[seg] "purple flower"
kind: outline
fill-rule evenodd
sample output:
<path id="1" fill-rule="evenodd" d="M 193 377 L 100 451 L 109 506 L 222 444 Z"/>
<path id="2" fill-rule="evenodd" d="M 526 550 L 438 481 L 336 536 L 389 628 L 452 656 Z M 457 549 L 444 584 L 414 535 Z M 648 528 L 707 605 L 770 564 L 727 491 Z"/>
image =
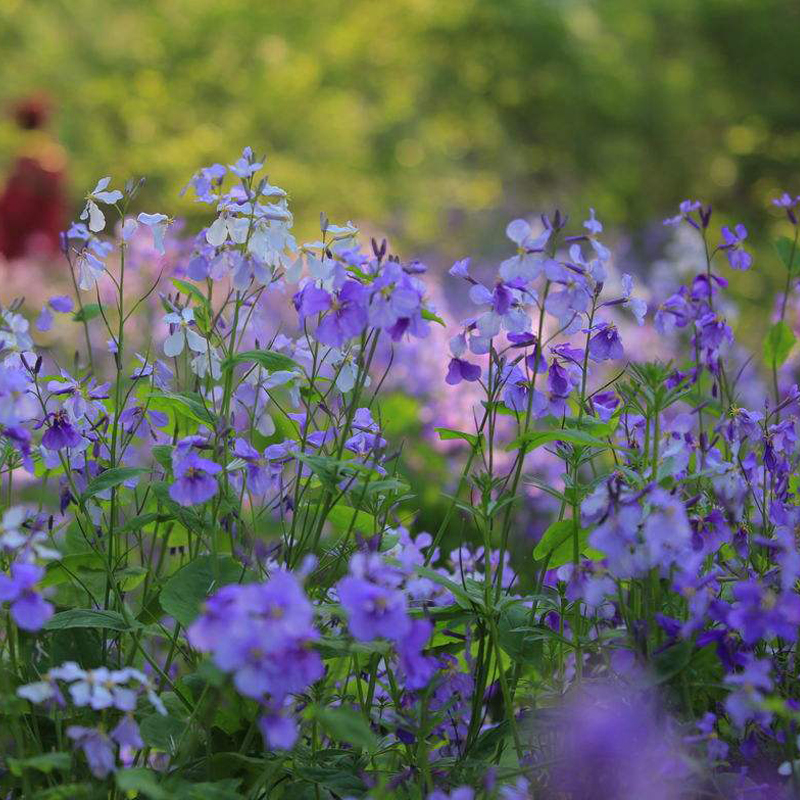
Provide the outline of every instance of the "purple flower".
<path id="1" fill-rule="evenodd" d="M 342 579 L 337 585 L 341 603 L 348 615 L 349 629 L 354 638 L 364 642 L 380 637 L 393 640 L 401 640 L 408 632 L 411 624 L 406 614 L 406 600 L 402 591 L 383 587 L 359 577 L 349 576 Z"/>
<path id="2" fill-rule="evenodd" d="M 787 193 L 785 191 L 781 196 L 772 200 L 773 205 L 780 208 L 784 208 L 788 218 L 793 225 L 798 225 L 798 220 L 794 210 L 800 201 L 800 196 L 793 198 Z"/>
<path id="3" fill-rule="evenodd" d="M 470 258 L 468 257 L 455 262 L 449 271 L 449 274 L 454 277 L 459 277 L 467 279 L 471 278 L 468 271 L 470 262 Z"/>
<path id="4" fill-rule="evenodd" d="M 72 299 L 68 296 L 54 296 L 48 299 L 48 305 L 55 311 L 59 313 L 68 313 L 72 311 L 74 307 Z"/>
<path id="5" fill-rule="evenodd" d="M 594 394 L 591 398 L 592 407 L 600 419 L 604 422 L 609 421 L 620 404 L 620 399 L 612 390 Z"/>
<path id="6" fill-rule="evenodd" d="M 294 305 L 298 313 L 300 323 L 302 324 L 307 317 L 322 313 L 326 311 L 331 307 L 332 301 L 331 295 L 325 290 L 316 286 L 314 283 L 308 283 L 298 292 L 294 295 L 293 300 Z"/>
<path id="7" fill-rule="evenodd" d="M 53 614 L 53 606 L 42 597 L 40 593 L 35 590 L 35 584 L 44 577 L 44 569 L 37 565 L 28 563 L 16 562 L 11 565 L 11 575 L 0 575 L 0 602 L 6 602 L 10 604 L 11 615 L 15 622 L 21 629 L 29 631 L 39 631 Z"/>
<path id="8" fill-rule="evenodd" d="M 412 620 L 406 634 L 399 641 L 397 647 L 400 658 L 400 665 L 405 677 L 406 686 L 410 689 L 417 690 L 425 687 L 437 670 L 437 664 L 435 659 L 423 655 L 422 650 L 430 639 L 433 629 L 433 624 L 428 620 Z"/>
<path id="9" fill-rule="evenodd" d="M 189 643 L 200 650 L 212 652 L 215 664 L 223 671 L 233 673 L 235 687 L 244 695 L 259 700 L 271 709 L 282 708 L 288 695 L 302 691 L 323 675 L 323 666 L 319 655 L 309 646 L 318 636 L 313 626 L 313 609 L 296 578 L 288 572 L 275 572 L 267 583 L 225 587 L 210 598 L 201 615 L 188 630 Z"/>
<path id="10" fill-rule="evenodd" d="M 41 311 L 35 323 L 37 330 L 44 332 L 51 330 L 53 322 L 53 316 L 47 306 L 44 306 Z"/>
<path id="11" fill-rule="evenodd" d="M 738 688 L 725 699 L 725 707 L 732 721 L 738 728 L 743 729 L 748 721 L 753 720 L 759 724 L 768 725 L 773 715 L 764 710 L 761 706 L 765 698 L 763 692 L 770 691 L 773 685 L 770 675 L 771 671 L 771 662 L 767 659 L 757 659 L 753 654 L 745 654 L 744 671 L 727 675 L 724 682 Z"/>
<path id="12" fill-rule="evenodd" d="M 752 263 L 752 256 L 743 249 L 742 242 L 746 239 L 748 234 L 745 226 L 740 223 L 736 225 L 733 231 L 728 226 L 723 226 L 721 230 L 724 242 L 720 244 L 720 249 L 724 249 L 731 267 L 734 269 L 744 271 L 749 269 Z"/>
<path id="13" fill-rule="evenodd" d="M 218 490 L 218 484 L 215 476 L 223 470 L 219 465 L 194 453 L 189 453 L 174 466 L 174 472 L 176 480 L 170 487 L 169 492 L 171 499 L 183 506 L 189 506 L 204 503 L 216 494 Z"/>
<path id="14" fill-rule="evenodd" d="M 406 332 L 421 338 L 428 336 L 430 324 L 421 317 L 424 284 L 418 279 L 408 275 L 398 263 L 390 262 L 384 266 L 383 271 L 372 284 L 372 291 L 368 312 L 370 325 L 386 330 L 395 342 Z"/>
<path id="15" fill-rule="evenodd" d="M 368 322 L 367 304 L 368 296 L 367 289 L 361 284 L 353 280 L 346 280 L 338 293 L 331 301 L 330 309 L 318 325 L 315 335 L 318 341 L 333 347 L 341 348 L 346 341 L 362 333 Z"/>
<path id="16" fill-rule="evenodd" d="M 113 744 L 107 735 L 96 729 L 79 726 L 71 726 L 67 728 L 67 734 L 84 753 L 92 773 L 97 779 L 102 779 L 115 770 L 116 765 Z"/>
<path id="17" fill-rule="evenodd" d="M 128 747 L 134 749 L 140 749 L 145 745 L 140 734 L 139 727 L 132 715 L 129 713 L 124 715 L 109 735 L 118 743 L 120 747 Z"/>
<path id="18" fill-rule="evenodd" d="M 573 269 L 557 262 L 549 262 L 556 266 L 548 270 L 548 277 L 561 288 L 549 293 L 544 306 L 548 312 L 560 320 L 564 325 L 572 317 L 587 310 L 591 300 L 590 290 L 584 277 Z"/>
<path id="19" fill-rule="evenodd" d="M 573 386 L 568 372 L 557 359 L 553 359 L 548 370 L 548 389 L 553 398 L 564 399 L 571 393 Z"/>
<path id="20" fill-rule="evenodd" d="M 479 380 L 481 376 L 481 367 L 464 360 L 457 358 L 452 358 L 448 366 L 448 372 L 445 380 L 448 385 L 457 385 L 462 381 L 474 382 Z"/>
<path id="21" fill-rule="evenodd" d="M 74 427 L 66 410 L 63 409 L 59 411 L 49 415 L 50 422 L 49 426 L 42 439 L 43 446 L 50 450 L 59 450 L 65 448 L 73 448 L 77 447 L 84 441 L 82 436 Z"/>
<path id="22" fill-rule="evenodd" d="M 663 335 L 669 334 L 676 328 L 686 327 L 690 314 L 690 308 L 685 298 L 686 288 L 682 286 L 680 291 L 669 298 L 659 305 L 654 315 L 654 324 L 657 331 Z"/>
<path id="23" fill-rule="evenodd" d="M 615 325 L 602 322 L 592 328 L 597 332 L 589 339 L 588 348 L 589 356 L 593 361 L 600 362 L 607 360 L 617 360 L 622 358 L 624 354 L 623 346 L 617 329 Z"/>
<path id="24" fill-rule="evenodd" d="M 258 724 L 266 745 L 271 749 L 290 750 L 294 745 L 298 737 L 297 725 L 292 717 L 282 714 L 269 714 L 259 718 Z"/>

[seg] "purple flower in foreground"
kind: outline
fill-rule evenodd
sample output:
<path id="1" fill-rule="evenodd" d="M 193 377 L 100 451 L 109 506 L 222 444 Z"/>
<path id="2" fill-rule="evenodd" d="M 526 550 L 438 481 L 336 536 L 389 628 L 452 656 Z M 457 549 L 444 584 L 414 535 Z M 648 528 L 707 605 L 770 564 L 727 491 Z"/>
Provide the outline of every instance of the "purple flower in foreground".
<path id="1" fill-rule="evenodd" d="M 189 453 L 174 466 L 176 481 L 170 486 L 169 493 L 173 500 L 183 506 L 189 506 L 204 503 L 216 494 L 219 488 L 215 476 L 223 470 L 219 465 L 194 453 Z"/>
<path id="2" fill-rule="evenodd" d="M 455 788 L 449 795 L 447 793 L 441 790 L 436 790 L 428 794 L 427 800 L 473 800 L 475 794 L 473 789 L 466 786 Z"/>
<path id="3" fill-rule="evenodd" d="M 339 582 L 338 589 L 340 600 L 348 615 L 350 633 L 359 641 L 370 641 L 378 637 L 394 640 L 399 640 L 407 634 L 410 628 L 410 621 L 406 614 L 406 600 L 402 591 L 385 588 L 362 578 L 347 576 Z"/>
<path id="4" fill-rule="evenodd" d="M 345 342 L 361 333 L 367 324 L 368 320 L 367 308 L 368 292 L 363 285 L 353 280 L 346 280 L 338 293 L 331 301 L 330 310 L 324 317 L 317 328 L 315 335 L 318 341 L 333 347 L 341 348 Z"/>
<path id="5" fill-rule="evenodd" d="M 73 448 L 78 446 L 83 442 L 83 438 L 73 425 L 66 410 L 63 409 L 50 415 L 50 423 L 48 429 L 43 436 L 42 441 L 43 446 L 50 450 L 59 450 L 68 447 Z"/>
<path id="6" fill-rule="evenodd" d="M 593 395 L 591 399 L 592 407 L 602 421 L 607 422 L 609 421 L 620 404 L 620 398 L 612 391 L 607 391 Z"/>
<path id="7" fill-rule="evenodd" d="M 68 313 L 72 311 L 74 307 L 72 299 L 68 296 L 53 296 L 48 301 L 48 305 L 55 311 L 59 313 Z"/>
<path id="8" fill-rule="evenodd" d="M 457 358 L 452 358 L 448 366 L 448 372 L 445 380 L 448 385 L 458 385 L 461 381 L 474 382 L 480 379 L 481 373 L 481 367 L 464 360 Z"/>
<path id="9" fill-rule="evenodd" d="M 27 563 L 16 562 L 11 565 L 11 575 L 0 575 L 0 602 L 6 602 L 10 604 L 11 615 L 17 625 L 22 629 L 29 631 L 39 631 L 53 614 L 53 606 L 42 597 L 34 588 L 35 584 L 44 577 L 44 569 L 38 565 Z"/>
<path id="10" fill-rule="evenodd" d="M 654 324 L 657 331 L 663 335 L 670 333 L 676 328 L 684 328 L 689 320 L 690 310 L 689 305 L 685 297 L 686 289 L 682 286 L 680 291 L 671 296 L 658 306 L 654 315 Z"/>
<path id="11" fill-rule="evenodd" d="M 723 226 L 721 230 L 723 241 L 720 245 L 720 249 L 724 249 L 731 267 L 734 269 L 744 271 L 749 269 L 752 263 L 752 256 L 742 248 L 742 242 L 747 238 L 748 232 L 744 225 L 740 223 L 732 231 L 728 226 Z"/>
<path id="12" fill-rule="evenodd" d="M 115 759 L 113 745 L 111 739 L 99 730 L 80 726 L 69 726 L 66 733 L 84 753 L 92 773 L 97 779 L 102 779 L 115 770 Z"/>
<path id="13" fill-rule="evenodd" d="M 269 714 L 259 718 L 258 725 L 267 746 L 273 749 L 288 750 L 293 747 L 298 737 L 297 725 L 291 716 L 280 714 Z"/>
<path id="14" fill-rule="evenodd" d="M 289 694 L 300 692 L 323 675 L 323 666 L 319 655 L 308 645 L 319 636 L 313 626 L 313 609 L 297 579 L 290 573 L 281 571 L 275 573 L 268 583 L 223 587 L 208 600 L 201 615 L 190 627 L 188 633 L 190 644 L 203 651 L 211 651 L 216 665 L 225 672 L 233 673 L 234 683 L 238 691 L 265 704 L 273 714 L 274 709 L 281 708 Z"/>
<path id="15" fill-rule="evenodd" d="M 433 624 L 428 620 L 413 620 L 406 634 L 398 643 L 398 651 L 400 658 L 400 664 L 404 674 L 406 686 L 411 689 L 421 689 L 425 687 L 437 670 L 437 662 L 433 658 L 423 655 L 422 650 L 430 639 L 433 629 Z"/>
<path id="16" fill-rule="evenodd" d="M 44 306 L 41 311 L 35 323 L 37 330 L 44 332 L 51 330 L 53 321 L 53 315 L 47 306 Z"/>
<path id="17" fill-rule="evenodd" d="M 757 659 L 753 654 L 747 654 L 745 666 L 742 672 L 728 675 L 725 679 L 725 683 L 738 687 L 735 691 L 730 694 L 725 701 L 725 707 L 733 723 L 741 729 L 751 720 L 763 725 L 769 724 L 772 717 L 771 713 L 764 710 L 762 704 L 765 698 L 763 692 L 771 690 L 773 685 L 770 675 L 772 665 L 768 659 Z"/>
<path id="18" fill-rule="evenodd" d="M 139 727 L 135 720 L 131 714 L 125 714 L 110 734 L 113 739 L 122 747 L 129 747 L 135 749 L 140 749 L 145 745 L 140 734 Z"/>
<path id="19" fill-rule="evenodd" d="M 588 346 L 589 356 L 593 361 L 600 362 L 607 360 L 617 360 L 622 358 L 624 354 L 623 346 L 617 329 L 615 325 L 603 322 L 593 327 L 596 332 L 590 339 Z"/>

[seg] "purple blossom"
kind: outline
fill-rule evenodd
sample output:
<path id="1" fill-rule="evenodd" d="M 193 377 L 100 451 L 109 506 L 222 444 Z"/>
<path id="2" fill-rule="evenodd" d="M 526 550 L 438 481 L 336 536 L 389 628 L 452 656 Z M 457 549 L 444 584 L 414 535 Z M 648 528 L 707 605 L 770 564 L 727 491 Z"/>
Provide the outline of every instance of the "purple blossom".
<path id="1" fill-rule="evenodd" d="M 752 256 L 743 249 L 742 242 L 746 239 L 748 234 L 745 226 L 740 223 L 736 225 L 733 231 L 727 226 L 723 226 L 721 230 L 723 241 L 720 245 L 720 249 L 725 250 L 730 266 L 734 269 L 744 271 L 749 269 L 752 263 Z"/>
<path id="2" fill-rule="evenodd" d="M 235 686 L 244 695 L 258 700 L 271 709 L 281 709 L 288 695 L 302 691 L 322 676 L 323 668 L 319 655 L 309 646 L 318 636 L 313 626 L 313 609 L 296 578 L 288 572 L 280 571 L 275 573 L 267 583 L 224 587 L 209 599 L 200 617 L 188 629 L 189 642 L 200 650 L 212 652 L 215 663 L 223 671 L 233 673 Z"/>
<path id="3" fill-rule="evenodd" d="M 437 670 L 437 662 L 431 657 L 423 655 L 422 650 L 429 641 L 433 631 L 433 624 L 428 620 L 412 620 L 406 634 L 399 640 L 397 648 L 400 658 L 400 665 L 405 677 L 406 686 L 410 689 L 416 690 L 424 688 L 429 682 Z"/>
<path id="4" fill-rule="evenodd" d="M 296 742 L 298 737 L 297 724 L 290 715 L 276 713 L 261 716 L 257 722 L 267 747 L 278 750 L 290 750 Z"/>
<path id="5" fill-rule="evenodd" d="M 452 358 L 448 366 L 448 372 L 445 379 L 446 383 L 453 386 L 458 385 L 461 381 L 474 382 L 479 380 L 481 376 L 481 367 L 459 358 Z"/>
<path id="6" fill-rule="evenodd" d="M 217 494 L 218 486 L 215 476 L 222 472 L 222 467 L 217 464 L 194 453 L 189 453 L 174 465 L 175 482 L 170 486 L 169 493 L 173 500 L 183 506 L 189 506 L 204 503 Z"/>
<path id="7" fill-rule="evenodd" d="M 620 398 L 612 391 L 604 391 L 591 396 L 591 401 L 592 407 L 602 422 L 608 422 L 612 417 L 617 409 L 620 405 Z"/>
<path id="8" fill-rule="evenodd" d="M 370 641 L 379 637 L 397 641 L 408 635 L 411 624 L 406 614 L 406 600 L 402 591 L 384 587 L 370 581 L 351 575 L 342 579 L 337 585 L 340 601 L 348 615 L 349 630 L 354 637 L 361 641 Z"/>
<path id="9" fill-rule="evenodd" d="M 43 568 L 35 564 L 19 562 L 14 562 L 11 566 L 10 576 L 0 574 L 0 602 L 9 603 L 11 615 L 18 627 L 28 631 L 39 631 L 52 616 L 54 611 L 52 604 L 46 601 L 34 587 L 43 578 L 45 573 Z"/>
<path id="10" fill-rule="evenodd" d="M 368 291 L 363 285 L 353 280 L 346 280 L 336 296 L 332 297 L 330 309 L 320 322 L 315 333 L 317 340 L 332 347 L 340 348 L 350 339 L 362 333 L 368 322 L 367 304 L 368 298 Z"/>
<path id="11" fill-rule="evenodd" d="M 680 291 L 670 297 L 658 306 L 654 316 L 654 323 L 657 331 L 663 335 L 669 334 L 676 328 L 685 327 L 690 317 L 690 309 L 685 297 L 686 291 L 685 287 L 681 287 Z"/>
<path id="12" fill-rule="evenodd" d="M 600 362 L 607 360 L 618 360 L 622 358 L 624 354 L 623 346 L 617 329 L 615 325 L 604 322 L 594 326 L 592 330 L 596 331 L 589 340 L 588 346 L 589 356 L 593 361 Z"/>
<path id="13" fill-rule="evenodd" d="M 42 439 L 43 446 L 50 450 L 56 451 L 65 448 L 75 448 L 82 444 L 84 440 L 80 433 L 74 427 L 66 410 L 62 410 L 48 415 L 50 423 Z"/>
<path id="14" fill-rule="evenodd" d="M 79 726 L 69 726 L 66 731 L 68 735 L 83 752 L 87 760 L 91 772 L 97 779 L 102 779 L 115 770 L 116 764 L 113 743 L 107 735 L 98 729 Z"/>

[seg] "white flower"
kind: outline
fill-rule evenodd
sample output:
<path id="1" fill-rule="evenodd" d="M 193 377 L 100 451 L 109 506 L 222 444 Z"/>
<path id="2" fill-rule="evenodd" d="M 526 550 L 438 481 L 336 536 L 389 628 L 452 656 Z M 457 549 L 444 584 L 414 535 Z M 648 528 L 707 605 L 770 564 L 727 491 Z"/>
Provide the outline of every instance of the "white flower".
<path id="1" fill-rule="evenodd" d="M 96 203 L 113 204 L 122 199 L 123 195 L 119 190 L 106 191 L 111 179 L 108 176 L 100 179 L 94 189 L 87 196 L 87 202 L 80 216 L 81 220 L 88 220 L 88 224 L 89 230 L 95 233 L 102 231 L 105 227 L 106 221 L 103 213 Z"/>
<path id="2" fill-rule="evenodd" d="M 223 216 L 219 216 L 206 231 L 206 239 L 213 247 L 218 247 L 225 243 L 228 237 L 228 228 L 226 220 Z"/>
<path id="3" fill-rule="evenodd" d="M 164 237 L 167 228 L 170 223 L 169 219 L 166 215 L 159 213 L 154 214 L 140 213 L 137 220 L 142 224 L 148 226 L 151 230 L 154 242 L 154 249 L 161 254 L 165 254 Z"/>
<path id="4" fill-rule="evenodd" d="M 78 257 L 78 284 L 80 289 L 86 291 L 94 287 L 105 271 L 105 264 L 97 258 L 90 252 L 86 249 L 83 249 Z"/>
<path id="5" fill-rule="evenodd" d="M 214 380 L 218 380 L 221 376 L 221 357 L 218 349 L 212 346 L 204 346 L 203 351 L 198 353 L 191 361 L 191 369 L 199 378 L 205 378 L 209 373 Z"/>
<path id="6" fill-rule="evenodd" d="M 184 308 L 177 312 L 166 314 L 163 321 L 176 327 L 175 331 L 166 338 L 164 345 L 164 353 L 169 357 L 178 356 L 184 350 L 184 344 L 188 344 L 189 348 L 196 353 L 203 353 L 206 349 L 206 341 L 189 326 L 195 321 L 192 308 Z"/>

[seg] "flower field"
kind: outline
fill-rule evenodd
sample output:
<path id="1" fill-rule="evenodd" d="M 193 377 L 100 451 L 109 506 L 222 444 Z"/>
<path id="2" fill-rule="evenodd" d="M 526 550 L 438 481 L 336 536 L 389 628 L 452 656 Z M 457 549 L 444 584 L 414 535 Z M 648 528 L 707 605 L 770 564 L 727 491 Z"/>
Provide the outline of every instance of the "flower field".
<path id="1" fill-rule="evenodd" d="M 643 286 L 619 270 L 597 210 L 569 215 L 557 210 L 508 222 L 506 256 L 490 270 L 464 253 L 444 277 L 344 221 L 321 216 L 316 240 L 297 241 L 289 194 L 267 178 L 267 159 L 247 148 L 234 163 L 201 168 L 184 189 L 207 224 L 198 231 L 140 204 L 142 181 L 99 180 L 61 241 L 63 258 L 53 272 L 10 275 L 8 288 L 28 297 L 0 308 L 0 430 L 2 434 L 0 569 L 0 796 L 10 798 L 289 798 L 631 800 L 796 797 L 800 788 L 800 575 L 797 423 L 800 391 L 792 379 L 800 198 L 783 193 L 769 207 L 788 233 L 773 243 L 785 284 L 762 344 L 753 353 L 733 338 L 735 281 L 760 269 L 743 224 L 720 224 L 710 205 L 688 199 L 666 223 L 674 238 L 673 256 Z"/>

